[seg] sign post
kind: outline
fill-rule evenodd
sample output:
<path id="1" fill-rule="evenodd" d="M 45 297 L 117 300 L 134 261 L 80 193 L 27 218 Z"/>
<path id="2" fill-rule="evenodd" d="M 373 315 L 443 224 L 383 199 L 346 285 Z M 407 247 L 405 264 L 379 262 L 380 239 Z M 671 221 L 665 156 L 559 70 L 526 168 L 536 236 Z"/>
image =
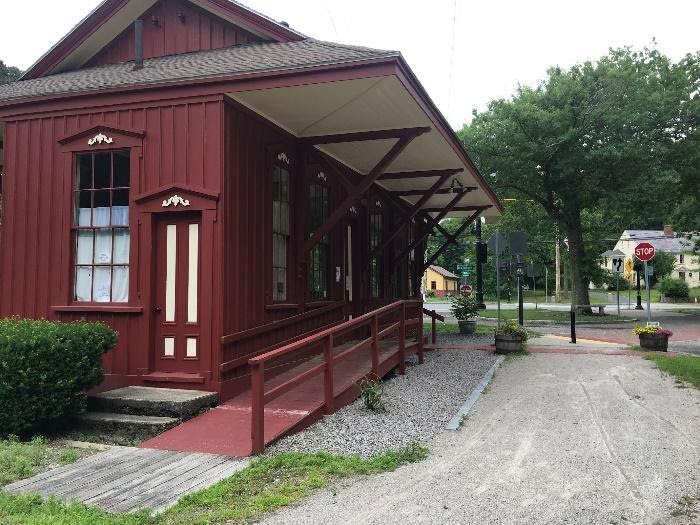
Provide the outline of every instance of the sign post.
<path id="1" fill-rule="evenodd" d="M 495 253 L 496 279 L 497 310 L 497 327 L 500 327 L 501 318 L 500 289 L 500 256 L 502 255 L 505 245 L 505 239 L 498 229 L 489 240 L 488 243 L 489 248 Z"/>
<path id="2" fill-rule="evenodd" d="M 650 269 L 648 263 L 655 255 L 655 248 L 650 242 L 641 242 L 635 249 L 635 256 L 640 260 L 644 262 L 644 269 L 645 283 L 647 295 L 647 323 L 651 323 L 650 294 Z"/>
<path id="3" fill-rule="evenodd" d="M 624 258 L 622 257 L 613 257 L 612 260 L 612 267 L 616 277 L 617 304 L 617 316 L 620 317 L 620 295 L 619 280 L 620 274 L 622 270 Z"/>
<path id="4" fill-rule="evenodd" d="M 624 278 L 628 283 L 628 310 L 632 309 L 631 308 L 631 289 L 633 277 L 634 264 L 632 258 L 625 258 L 625 264 L 624 268 L 625 270 L 624 274 Z"/>

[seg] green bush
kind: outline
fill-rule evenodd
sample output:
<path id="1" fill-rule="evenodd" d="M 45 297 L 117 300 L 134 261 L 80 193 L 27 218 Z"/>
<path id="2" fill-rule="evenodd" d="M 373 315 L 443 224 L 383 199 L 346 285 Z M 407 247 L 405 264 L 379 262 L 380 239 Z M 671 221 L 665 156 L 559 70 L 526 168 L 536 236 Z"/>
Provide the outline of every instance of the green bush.
<path id="1" fill-rule="evenodd" d="M 662 280 L 660 287 L 660 292 L 667 297 L 676 299 L 689 298 L 689 286 L 686 281 L 679 279 L 667 278 Z"/>
<path id="2" fill-rule="evenodd" d="M 450 311 L 457 320 L 468 320 L 479 315 L 479 311 L 475 299 L 472 297 L 465 297 L 460 294 L 451 298 L 452 303 L 450 307 Z"/>
<path id="3" fill-rule="evenodd" d="M 68 323 L 13 318 L 0 320 L 0 435 L 12 434 L 25 435 L 38 430 L 43 430 L 56 423 L 62 418 L 82 408 L 86 390 L 100 383 L 103 379 L 102 354 L 114 346 L 117 340 L 117 333 L 101 323 L 74 322 Z"/>

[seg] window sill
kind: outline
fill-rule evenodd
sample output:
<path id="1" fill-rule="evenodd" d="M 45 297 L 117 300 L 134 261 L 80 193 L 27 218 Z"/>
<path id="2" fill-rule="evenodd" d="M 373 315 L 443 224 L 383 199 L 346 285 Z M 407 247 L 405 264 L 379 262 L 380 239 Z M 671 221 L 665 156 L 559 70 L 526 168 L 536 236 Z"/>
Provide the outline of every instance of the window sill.
<path id="1" fill-rule="evenodd" d="M 314 300 L 316 301 L 311 301 L 306 303 L 306 308 L 317 308 L 337 303 L 341 301 L 327 300 Z"/>
<path id="2" fill-rule="evenodd" d="M 54 306 L 50 307 L 53 312 L 86 312 L 109 313 L 143 313 L 143 307 L 137 306 L 95 305 L 85 305 L 74 305 Z"/>
<path id="3" fill-rule="evenodd" d="M 265 306 L 265 310 L 299 310 L 301 305 L 297 304 L 283 303 L 279 303 L 277 304 L 273 304 L 267 305 Z"/>

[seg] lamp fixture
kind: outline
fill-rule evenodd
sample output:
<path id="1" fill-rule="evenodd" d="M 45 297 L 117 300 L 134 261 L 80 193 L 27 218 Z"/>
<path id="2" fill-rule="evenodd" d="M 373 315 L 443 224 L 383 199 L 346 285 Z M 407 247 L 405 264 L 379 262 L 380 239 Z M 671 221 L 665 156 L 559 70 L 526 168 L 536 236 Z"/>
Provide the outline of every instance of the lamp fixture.
<path id="1" fill-rule="evenodd" d="M 464 191 L 464 187 L 462 183 L 456 178 L 453 178 L 450 187 L 451 192 L 454 193 L 461 193 Z"/>

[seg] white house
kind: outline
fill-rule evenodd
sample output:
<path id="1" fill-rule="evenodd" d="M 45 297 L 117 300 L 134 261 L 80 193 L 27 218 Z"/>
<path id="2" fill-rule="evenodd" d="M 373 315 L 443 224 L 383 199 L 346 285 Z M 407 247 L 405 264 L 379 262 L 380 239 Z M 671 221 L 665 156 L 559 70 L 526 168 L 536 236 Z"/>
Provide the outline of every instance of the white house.
<path id="1" fill-rule="evenodd" d="M 693 253 L 694 242 L 690 238 L 676 235 L 670 226 L 666 225 L 663 230 L 624 230 L 613 251 L 623 252 L 626 258 L 633 258 L 636 246 L 641 242 L 649 242 L 659 251 L 670 253 L 675 256 L 675 266 L 671 276 L 688 282 L 690 287 L 700 287 L 700 257 Z M 610 257 L 606 257 L 607 252 L 603 256 L 601 266 L 612 271 L 612 262 Z"/>

